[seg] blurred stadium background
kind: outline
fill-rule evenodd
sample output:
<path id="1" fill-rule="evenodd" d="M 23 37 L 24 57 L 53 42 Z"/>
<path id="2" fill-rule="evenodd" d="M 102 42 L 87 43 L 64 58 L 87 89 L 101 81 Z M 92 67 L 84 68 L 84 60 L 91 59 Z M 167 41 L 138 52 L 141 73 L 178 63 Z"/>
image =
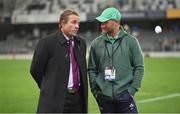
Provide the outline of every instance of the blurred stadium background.
<path id="1" fill-rule="evenodd" d="M 180 88 L 179 84 L 180 78 L 180 57 L 180 0 L 0 0 L 0 113 L 13 112 L 35 112 L 38 98 L 38 89 L 29 74 L 29 68 L 33 52 L 40 38 L 42 38 L 48 34 L 52 33 L 58 30 L 58 22 L 60 14 L 64 9 L 69 8 L 77 10 L 80 13 L 81 19 L 79 34 L 86 40 L 89 47 L 92 40 L 101 33 L 98 22 L 93 20 L 103 10 L 107 7 L 113 6 L 119 9 L 123 14 L 121 24 L 129 32 L 138 38 L 145 57 L 145 63 L 146 69 L 141 91 L 136 95 L 138 102 L 140 113 L 180 113 Z M 90 92 L 90 112 L 98 112 L 97 105 Z M 161 26 L 162 32 L 158 34 L 153 31 L 157 25 Z"/>

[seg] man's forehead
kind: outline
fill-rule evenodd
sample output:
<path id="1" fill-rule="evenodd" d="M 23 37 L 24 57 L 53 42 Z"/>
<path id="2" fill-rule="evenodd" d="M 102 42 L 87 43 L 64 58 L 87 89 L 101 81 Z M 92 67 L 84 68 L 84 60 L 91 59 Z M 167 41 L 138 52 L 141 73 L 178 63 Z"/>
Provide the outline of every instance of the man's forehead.
<path id="1" fill-rule="evenodd" d="M 78 20 L 79 22 L 80 18 L 80 17 L 76 15 L 69 15 L 68 18 L 68 20 L 72 20 L 70 21 L 74 20 Z"/>
<path id="2" fill-rule="evenodd" d="M 80 18 L 78 15 L 70 15 L 67 17 L 72 18 L 78 18 L 76 19 Z"/>

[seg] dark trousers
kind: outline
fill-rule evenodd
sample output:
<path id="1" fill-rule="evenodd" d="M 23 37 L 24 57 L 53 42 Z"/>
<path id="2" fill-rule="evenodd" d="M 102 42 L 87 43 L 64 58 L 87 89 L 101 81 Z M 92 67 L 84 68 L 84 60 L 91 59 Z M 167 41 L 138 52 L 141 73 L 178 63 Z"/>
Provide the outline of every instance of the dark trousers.
<path id="1" fill-rule="evenodd" d="M 83 112 L 82 109 L 82 102 L 80 96 L 80 91 L 75 92 L 77 93 L 71 93 L 67 92 L 66 95 L 64 107 L 63 113 L 82 113 Z"/>
<path id="2" fill-rule="evenodd" d="M 97 100 L 99 107 L 101 113 L 138 113 L 137 109 L 136 104 L 133 97 L 128 91 L 125 91 L 123 92 L 118 96 L 113 99 L 111 99 L 108 97 L 100 94 L 98 95 Z"/>

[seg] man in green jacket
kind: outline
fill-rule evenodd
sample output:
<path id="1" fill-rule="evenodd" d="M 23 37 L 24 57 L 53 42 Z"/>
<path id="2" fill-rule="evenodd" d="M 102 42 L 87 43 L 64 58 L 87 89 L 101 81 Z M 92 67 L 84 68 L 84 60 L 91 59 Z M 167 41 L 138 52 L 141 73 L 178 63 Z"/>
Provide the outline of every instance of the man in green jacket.
<path id="1" fill-rule="evenodd" d="M 137 39 L 123 29 L 120 24 L 121 14 L 116 8 L 111 7 L 104 10 L 96 19 L 101 22 L 102 34 L 94 40 L 92 42 L 90 50 L 88 69 L 90 84 L 91 90 L 99 106 L 101 113 L 138 113 L 136 104 L 134 98 L 135 93 L 137 92 L 141 85 L 141 83 L 144 73 L 144 65 L 142 52 L 139 43 Z"/>

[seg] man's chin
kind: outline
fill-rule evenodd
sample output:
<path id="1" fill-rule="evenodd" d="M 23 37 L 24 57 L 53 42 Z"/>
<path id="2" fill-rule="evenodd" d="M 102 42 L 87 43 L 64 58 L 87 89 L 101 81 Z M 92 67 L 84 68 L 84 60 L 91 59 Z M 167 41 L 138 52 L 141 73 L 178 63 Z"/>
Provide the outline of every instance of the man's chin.
<path id="1" fill-rule="evenodd" d="M 78 33 L 74 33 L 70 35 L 75 36 L 78 35 L 76 34 Z"/>

